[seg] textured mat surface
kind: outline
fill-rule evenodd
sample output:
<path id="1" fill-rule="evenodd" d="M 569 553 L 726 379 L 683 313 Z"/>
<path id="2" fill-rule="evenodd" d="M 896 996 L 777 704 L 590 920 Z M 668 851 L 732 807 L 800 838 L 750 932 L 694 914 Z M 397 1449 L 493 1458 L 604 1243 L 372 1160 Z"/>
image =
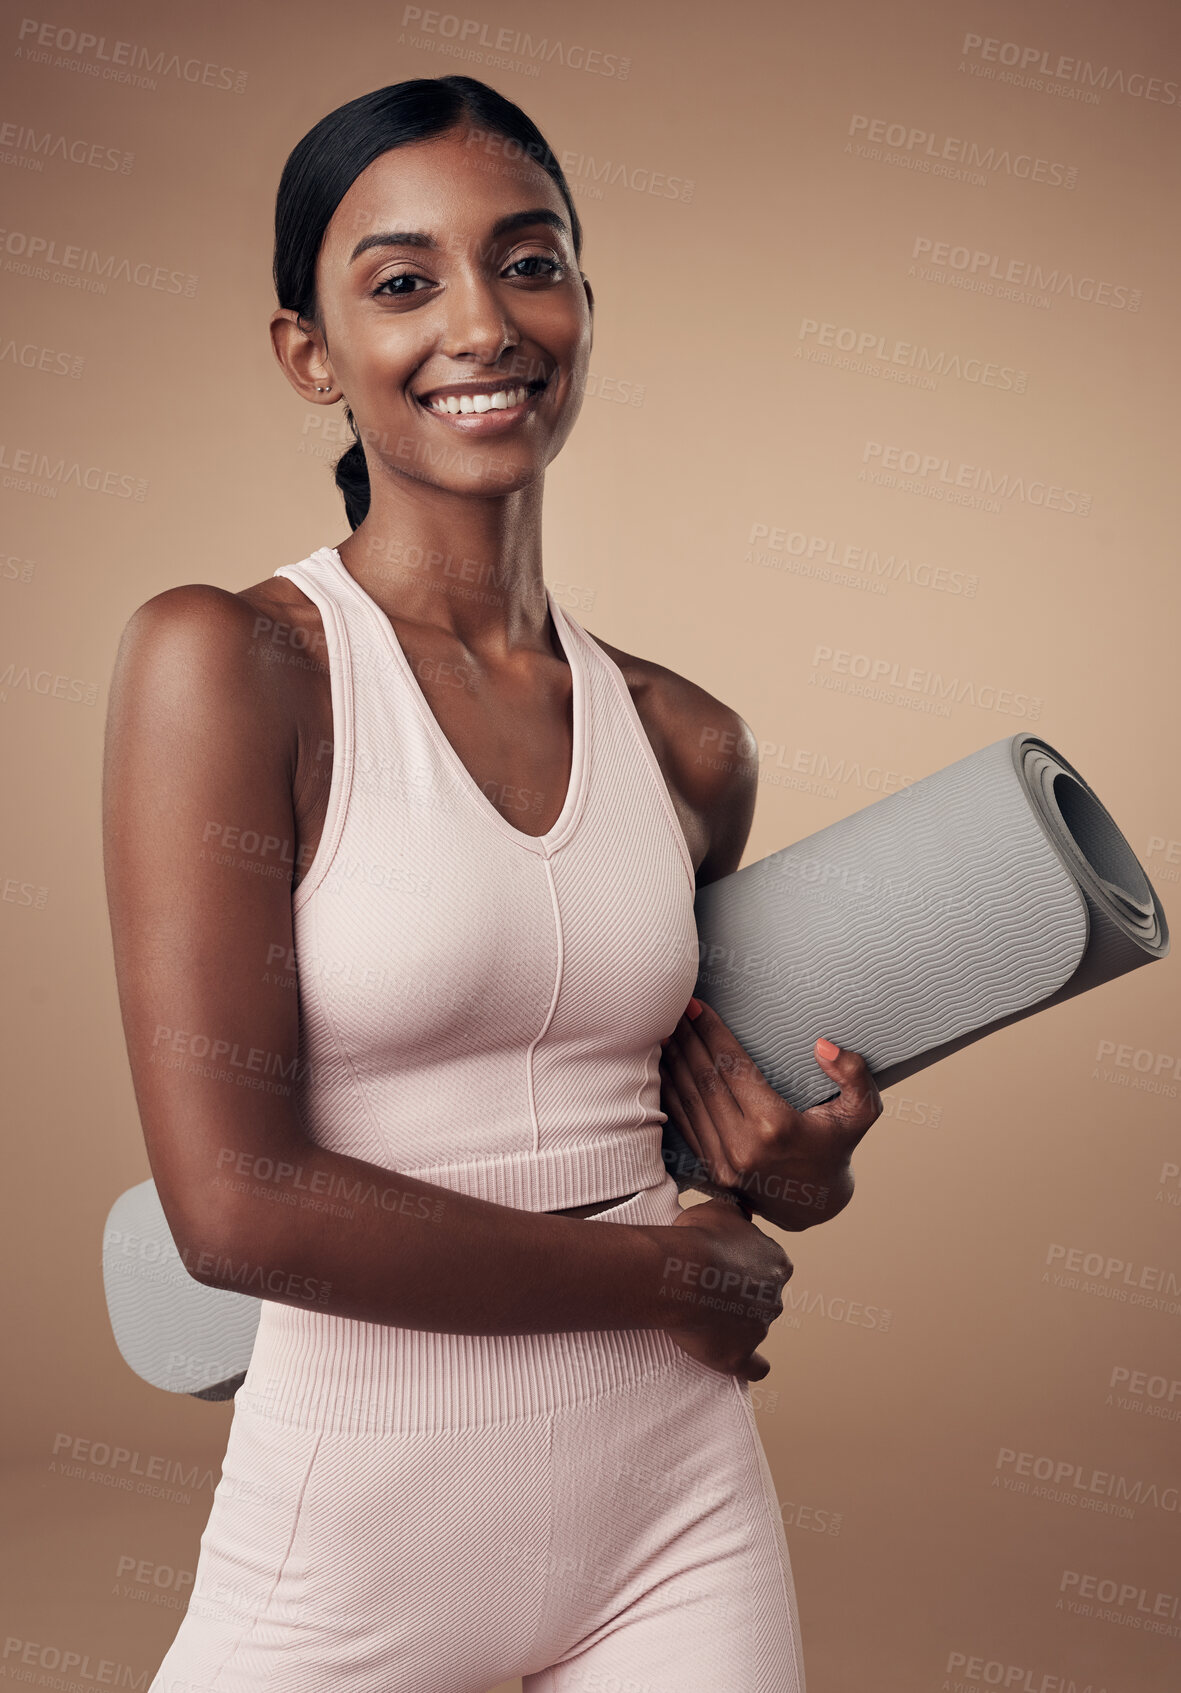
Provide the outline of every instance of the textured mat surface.
<path id="1" fill-rule="evenodd" d="M 1164 910 L 1129 844 L 1083 777 L 1047 743 L 1026 733 L 995 742 L 813 834 L 699 890 L 694 906 L 702 958 L 695 992 L 717 1010 L 779 1093 L 800 1110 L 834 1097 L 835 1089 L 813 1058 L 813 1043 L 820 1034 L 865 1056 L 881 1087 L 890 1086 L 982 1036 L 1161 957 L 1170 947 Z M 710 1189 L 699 1162 L 671 1121 L 664 1133 L 664 1157 L 679 1186 Z"/>
<path id="2" fill-rule="evenodd" d="M 199 1283 L 189 1274 L 176 1247 L 153 1180 L 149 1179 L 123 1192 L 108 1213 L 103 1238 L 103 1277 L 112 1331 L 123 1358 L 139 1376 L 164 1389 L 214 1399 L 231 1397 L 249 1363 L 261 1308 L 259 1298 Z"/>

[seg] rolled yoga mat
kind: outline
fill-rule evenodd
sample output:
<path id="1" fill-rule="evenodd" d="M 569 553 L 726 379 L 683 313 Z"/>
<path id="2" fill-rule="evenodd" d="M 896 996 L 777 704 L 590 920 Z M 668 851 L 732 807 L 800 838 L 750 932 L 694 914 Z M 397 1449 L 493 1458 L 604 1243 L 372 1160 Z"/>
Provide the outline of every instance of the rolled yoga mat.
<path id="1" fill-rule="evenodd" d="M 175 1244 L 152 1178 L 125 1190 L 109 1211 L 103 1235 L 103 1274 L 109 1317 L 116 1342 L 126 1363 L 145 1380 L 162 1389 L 214 1400 L 231 1397 L 244 1376 L 253 1348 L 262 1305 L 258 1297 L 207 1285 L 192 1278 Z"/>
<path id="2" fill-rule="evenodd" d="M 1164 910 L 1130 846 L 1082 776 L 1045 741 L 1022 733 L 1002 739 L 792 845 L 699 890 L 695 904 L 701 959 L 695 992 L 717 1010 L 777 1091 L 800 1110 L 835 1096 L 833 1084 L 814 1061 L 813 1040 L 822 1034 L 865 1056 L 881 1087 L 889 1087 L 988 1034 L 1165 955 L 1170 947 Z M 154 1185 L 150 1180 L 124 1193 L 111 1212 L 104 1241 L 104 1274 L 114 1336 L 131 1369 L 159 1387 L 216 1399 L 231 1395 L 248 1366 L 261 1302 L 254 1296 L 206 1287 L 189 1278 L 171 1237 Z M 713 1192 L 703 1167 L 670 1119 L 663 1135 L 663 1156 L 679 1187 Z"/>
<path id="3" fill-rule="evenodd" d="M 699 889 L 695 902 L 701 965 L 694 993 L 716 1010 L 779 1094 L 801 1111 L 836 1096 L 837 1090 L 815 1061 L 813 1043 L 821 1035 L 863 1055 L 881 1088 L 889 1087 L 993 1032 L 1162 957 L 1170 950 L 1163 908 L 1131 847 L 1084 778 L 1052 746 L 1031 734 L 1016 734 L 991 744 L 776 853 Z M 678 1185 L 713 1192 L 704 1168 L 670 1118 L 663 1136 L 663 1156 Z"/>

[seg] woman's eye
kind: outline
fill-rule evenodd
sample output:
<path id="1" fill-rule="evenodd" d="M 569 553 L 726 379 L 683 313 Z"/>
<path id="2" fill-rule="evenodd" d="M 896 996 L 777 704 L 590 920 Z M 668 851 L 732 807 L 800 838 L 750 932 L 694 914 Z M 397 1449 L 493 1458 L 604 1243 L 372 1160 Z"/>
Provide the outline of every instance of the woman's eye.
<path id="1" fill-rule="evenodd" d="M 531 254 L 512 262 L 506 269 L 506 274 L 514 274 L 521 280 L 558 280 L 564 273 L 564 265 L 548 255 Z M 388 276 L 372 290 L 374 297 L 403 298 L 435 285 L 430 279 L 411 272 L 403 272 Z"/>
<path id="2" fill-rule="evenodd" d="M 391 292 L 385 297 L 403 297 L 419 290 L 412 287 L 399 288 L 393 288 L 392 284 L 412 284 L 420 282 L 426 286 L 430 286 L 429 280 L 412 273 L 397 273 L 386 278 L 373 290 L 374 296 L 381 296 L 388 288 Z"/>
<path id="3" fill-rule="evenodd" d="M 525 279 L 551 277 L 556 279 L 563 271 L 562 264 L 544 255 L 527 255 L 509 265 L 508 271 L 517 270 L 519 266 L 544 266 L 549 268 L 540 271 L 534 270 L 521 273 Z"/>

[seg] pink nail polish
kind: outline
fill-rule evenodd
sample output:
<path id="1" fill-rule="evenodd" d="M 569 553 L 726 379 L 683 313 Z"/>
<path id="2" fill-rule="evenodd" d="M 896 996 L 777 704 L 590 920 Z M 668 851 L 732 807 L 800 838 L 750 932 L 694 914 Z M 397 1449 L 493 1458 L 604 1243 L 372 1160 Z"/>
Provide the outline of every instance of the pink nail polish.
<path id="1" fill-rule="evenodd" d="M 701 1012 L 703 1008 L 702 1003 L 695 997 L 691 996 L 687 1008 L 686 1014 L 691 1020 L 696 1018 Z"/>
<path id="2" fill-rule="evenodd" d="M 830 1061 L 839 1056 L 841 1048 L 825 1038 L 819 1038 L 815 1044 L 817 1050 L 821 1056 Z"/>

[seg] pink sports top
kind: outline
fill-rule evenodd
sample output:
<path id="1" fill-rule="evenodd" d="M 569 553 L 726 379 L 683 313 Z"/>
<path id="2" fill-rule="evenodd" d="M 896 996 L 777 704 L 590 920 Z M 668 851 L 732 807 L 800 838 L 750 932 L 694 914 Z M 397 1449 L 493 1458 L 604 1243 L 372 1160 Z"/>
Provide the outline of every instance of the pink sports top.
<path id="1" fill-rule="evenodd" d="M 292 899 L 302 1045 L 296 1097 L 305 1133 L 325 1147 L 497 1203 L 538 1211 L 580 1206 L 662 1183 L 659 1043 L 684 1012 L 699 969 L 692 860 L 659 766 L 619 667 L 544 590 L 573 678 L 573 762 L 566 799 L 554 827 L 536 838 L 516 827 L 490 802 L 440 729 L 389 618 L 346 569 L 336 550 L 326 546 L 274 573 L 294 581 L 321 611 L 327 645 L 334 730 L 333 764 L 323 838 Z"/>

